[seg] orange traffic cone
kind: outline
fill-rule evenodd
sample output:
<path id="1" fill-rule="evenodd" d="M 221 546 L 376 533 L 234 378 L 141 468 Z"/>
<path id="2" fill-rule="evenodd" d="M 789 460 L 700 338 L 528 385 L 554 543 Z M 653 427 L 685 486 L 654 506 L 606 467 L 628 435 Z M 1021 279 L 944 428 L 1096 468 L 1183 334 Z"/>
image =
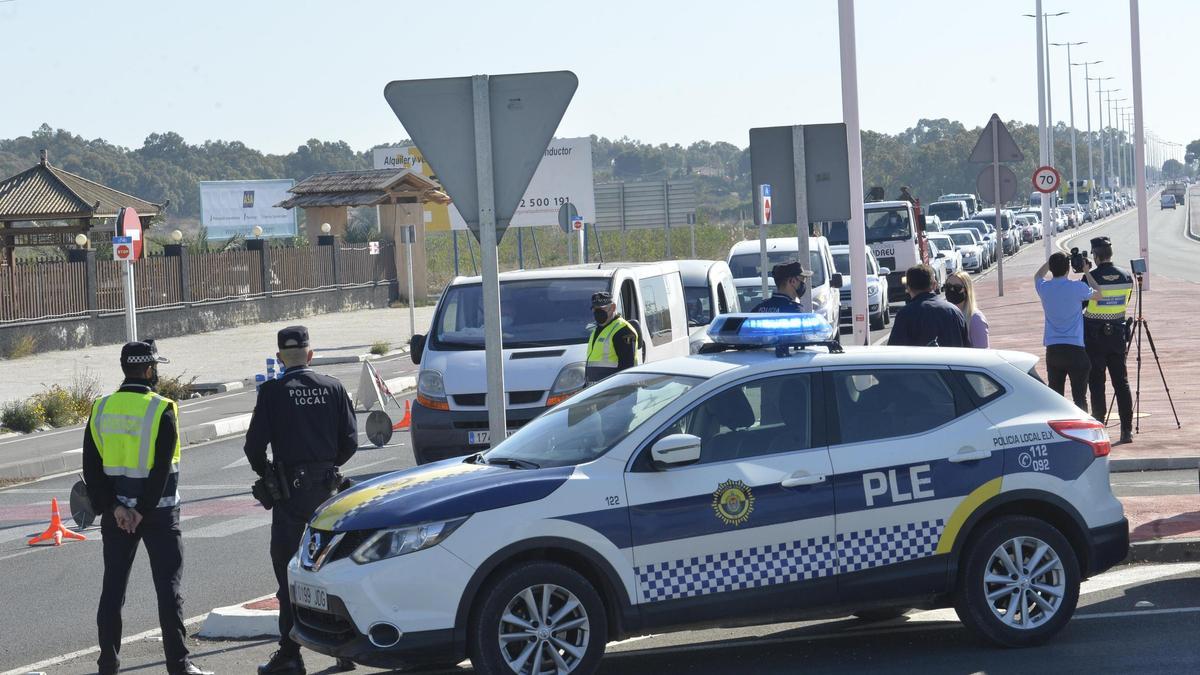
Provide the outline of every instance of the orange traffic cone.
<path id="1" fill-rule="evenodd" d="M 406 431 L 410 429 L 411 423 L 411 405 L 409 400 L 405 400 L 405 410 L 403 418 L 393 426 L 393 431 Z"/>
<path id="2" fill-rule="evenodd" d="M 64 526 L 61 520 L 58 503 L 56 498 L 52 498 L 52 512 L 50 525 L 45 532 L 28 541 L 28 545 L 35 545 L 42 542 L 53 540 L 55 546 L 60 546 L 63 539 L 87 540 L 85 536 L 74 532 Z"/>

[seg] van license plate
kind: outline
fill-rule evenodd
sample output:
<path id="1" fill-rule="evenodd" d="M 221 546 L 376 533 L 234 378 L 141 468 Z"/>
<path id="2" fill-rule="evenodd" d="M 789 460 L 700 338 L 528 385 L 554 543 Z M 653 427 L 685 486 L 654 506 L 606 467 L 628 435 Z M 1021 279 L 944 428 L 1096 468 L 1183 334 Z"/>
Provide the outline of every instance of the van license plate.
<path id="1" fill-rule="evenodd" d="M 293 586 L 293 601 L 298 605 L 322 611 L 328 611 L 328 599 L 327 592 L 321 588 L 296 582 Z"/>
<path id="2" fill-rule="evenodd" d="M 486 445 L 490 443 L 490 431 L 468 431 L 468 443 L 471 445 Z M 515 432 L 509 429 L 506 433 L 506 437 L 510 436 Z"/>

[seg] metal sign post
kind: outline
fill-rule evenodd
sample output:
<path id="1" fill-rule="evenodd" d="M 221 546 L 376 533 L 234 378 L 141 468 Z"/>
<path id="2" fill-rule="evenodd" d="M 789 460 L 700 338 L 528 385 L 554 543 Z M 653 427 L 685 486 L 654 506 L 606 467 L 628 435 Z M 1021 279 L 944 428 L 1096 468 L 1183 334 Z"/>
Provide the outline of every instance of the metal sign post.
<path id="1" fill-rule="evenodd" d="M 994 212 L 997 234 L 1001 240 L 1000 245 L 1001 251 L 998 259 L 997 276 L 999 297 L 1004 297 L 1004 281 L 1003 220 L 1001 208 L 1003 201 L 1001 197 L 1001 184 L 999 158 L 999 136 L 998 125 L 992 123 L 991 134 L 993 182 L 993 188 L 995 197 L 994 204 Z M 1017 233 L 1013 232 L 1016 237 Z"/>
<path id="2" fill-rule="evenodd" d="M 136 301 L 133 264 L 134 254 L 134 244 L 131 236 L 114 236 L 112 239 L 114 260 L 119 261 L 123 263 L 124 298 L 126 311 L 125 316 L 125 322 L 127 337 L 127 343 L 137 341 Z"/>
<path id="3" fill-rule="evenodd" d="M 499 268 L 497 246 L 535 172 L 578 85 L 577 76 L 567 71 L 400 81 L 389 82 L 383 94 L 388 102 L 479 240 L 482 263 L 482 301 L 490 445 L 502 442 L 506 435 L 506 404 L 500 312 Z"/>
<path id="4" fill-rule="evenodd" d="M 578 263 L 583 264 L 587 263 L 584 219 L 580 216 L 576 215 L 571 217 L 571 227 L 576 236 L 579 258 Z"/>
<path id="5" fill-rule="evenodd" d="M 994 195 L 992 201 L 994 205 L 996 235 L 998 296 L 1004 296 L 1004 238 L 1002 205 L 1015 195 L 1015 179 L 1010 180 L 1006 177 L 1012 172 L 999 166 L 1001 163 L 1020 162 L 1025 158 L 1012 136 L 997 114 L 993 114 L 990 118 L 968 158 L 969 163 L 990 164 L 991 174 L 991 189 Z M 981 178 L 989 169 L 985 168 Z"/>
<path id="6" fill-rule="evenodd" d="M 408 298 L 410 325 L 410 336 L 415 334 L 415 298 L 413 264 L 413 246 L 415 239 L 415 226 L 409 225 L 405 225 L 400 229 L 401 240 L 405 247 L 405 262 L 408 294 Z"/>
<path id="7" fill-rule="evenodd" d="M 758 185 L 757 197 L 758 201 L 756 212 L 756 218 L 759 222 L 760 264 L 761 286 L 761 292 L 763 299 L 769 297 L 767 240 L 768 228 L 771 224 L 772 212 L 771 186 L 767 184 Z"/>

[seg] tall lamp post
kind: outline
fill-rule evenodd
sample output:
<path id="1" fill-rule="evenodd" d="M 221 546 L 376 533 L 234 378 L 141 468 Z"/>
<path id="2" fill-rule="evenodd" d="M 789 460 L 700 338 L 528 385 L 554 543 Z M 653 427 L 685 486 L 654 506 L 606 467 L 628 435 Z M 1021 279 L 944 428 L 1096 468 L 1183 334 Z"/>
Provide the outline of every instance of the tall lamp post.
<path id="1" fill-rule="evenodd" d="M 1108 178 L 1110 174 L 1108 166 L 1111 161 L 1111 155 L 1107 163 L 1105 159 L 1106 145 L 1104 114 L 1105 110 L 1105 104 L 1103 98 L 1103 94 L 1110 94 L 1115 91 L 1119 91 L 1119 89 L 1109 90 L 1102 89 L 1098 87 L 1097 91 L 1099 104 L 1099 134 L 1100 156 L 1102 180 L 1102 189 L 1107 189 L 1109 181 Z M 1111 76 L 1103 79 L 1113 79 Z"/>
<path id="2" fill-rule="evenodd" d="M 1126 98 L 1109 99 L 1110 151 L 1110 161 L 1112 164 L 1111 176 L 1115 179 L 1119 188 L 1121 185 L 1121 181 L 1118 169 L 1119 167 L 1119 123 L 1115 118 L 1119 105 L 1114 105 L 1129 99 Z M 1120 89 L 1112 90 L 1110 93 L 1120 91 Z"/>
<path id="3" fill-rule="evenodd" d="M 1091 78 L 1089 77 L 1088 66 L 1104 62 L 1101 60 L 1087 62 L 1075 63 L 1070 64 L 1073 66 L 1083 66 L 1085 70 L 1085 90 L 1084 95 L 1086 107 L 1087 123 L 1088 161 L 1089 181 L 1091 189 L 1095 189 L 1092 140 L 1092 131 L 1090 113 L 1090 99 L 1088 91 L 1088 82 Z M 1091 204 L 1089 204 L 1089 209 L 1091 208 Z"/>
<path id="4" fill-rule="evenodd" d="M 1087 40 L 1078 42 L 1049 43 L 1053 46 L 1065 46 L 1067 50 L 1069 105 L 1069 121 L 1071 129 L 1071 190 L 1074 205 L 1078 209 L 1078 191 L 1076 157 L 1076 139 L 1073 98 L 1073 80 L 1071 66 L 1071 47 L 1087 44 Z"/>
<path id="5" fill-rule="evenodd" d="M 1049 165 L 1053 166 L 1055 157 L 1054 140 L 1054 122 L 1052 112 L 1052 86 L 1049 65 L 1047 61 L 1044 66 L 1039 58 L 1039 69 L 1044 68 L 1045 86 L 1045 105 L 1048 122 L 1047 126 L 1043 133 L 1045 133 L 1048 150 L 1045 160 Z M 1068 10 L 1050 14 L 1041 13 L 1039 0 L 1037 14 L 1024 14 L 1023 16 L 1036 19 L 1040 14 L 1042 18 L 1041 35 L 1042 44 L 1039 44 L 1039 51 L 1044 48 L 1048 52 L 1049 41 L 1048 30 L 1048 19 L 1069 14 Z"/>

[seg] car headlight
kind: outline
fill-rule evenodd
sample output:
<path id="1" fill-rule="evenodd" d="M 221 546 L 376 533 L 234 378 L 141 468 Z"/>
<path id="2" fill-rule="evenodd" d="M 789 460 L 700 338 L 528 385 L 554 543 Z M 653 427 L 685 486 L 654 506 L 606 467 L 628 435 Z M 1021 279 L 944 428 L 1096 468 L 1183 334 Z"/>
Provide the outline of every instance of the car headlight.
<path id="1" fill-rule="evenodd" d="M 437 545 L 443 541 L 467 520 L 467 516 L 458 519 L 427 523 L 406 527 L 380 530 L 374 533 L 352 553 L 351 559 L 358 564 L 366 564 L 422 550 Z"/>
<path id="2" fill-rule="evenodd" d="M 417 387 L 417 401 L 425 407 L 440 410 L 449 410 L 444 384 L 443 376 L 440 372 L 432 370 L 422 370 L 418 376 Z"/>
<path id="3" fill-rule="evenodd" d="M 586 364 L 581 362 L 566 365 L 558 374 L 547 398 L 547 407 L 560 403 L 584 388 L 586 384 Z"/>

